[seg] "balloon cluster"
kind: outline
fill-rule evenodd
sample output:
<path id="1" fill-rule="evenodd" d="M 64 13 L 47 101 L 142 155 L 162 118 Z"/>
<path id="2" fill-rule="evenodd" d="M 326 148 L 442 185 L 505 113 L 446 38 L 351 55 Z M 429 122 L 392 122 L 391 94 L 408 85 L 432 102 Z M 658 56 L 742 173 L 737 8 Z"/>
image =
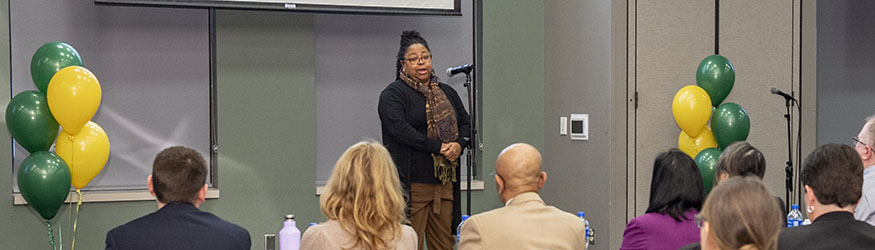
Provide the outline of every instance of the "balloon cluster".
<path id="1" fill-rule="evenodd" d="M 711 55 L 702 60 L 698 67 L 696 75 L 697 85 L 689 85 L 682 88 L 676 93 L 672 103 L 672 110 L 674 118 L 681 131 L 678 140 L 678 147 L 693 158 L 699 167 L 707 193 L 711 190 L 715 173 L 717 160 L 725 147 L 735 142 L 746 140 L 750 129 L 750 121 L 748 113 L 743 107 L 735 103 L 722 103 L 733 88 L 735 77 L 734 67 L 728 59 L 720 55 Z"/>
<path id="2" fill-rule="evenodd" d="M 76 50 L 68 44 L 61 42 L 50 42 L 42 46 L 34 53 L 31 63 L 31 75 L 38 91 L 23 91 L 12 98 L 6 110 L 7 127 L 15 140 L 31 154 L 21 162 L 17 176 L 19 190 L 27 202 L 46 220 L 54 218 L 70 191 L 71 184 L 79 190 L 87 185 L 103 168 L 109 156 L 109 140 L 104 130 L 97 124 L 90 121 L 96 112 L 101 100 L 101 87 L 95 75 L 82 66 L 82 59 Z M 48 151 L 57 138 L 55 152 Z M 59 124 L 63 129 L 59 136 Z"/>

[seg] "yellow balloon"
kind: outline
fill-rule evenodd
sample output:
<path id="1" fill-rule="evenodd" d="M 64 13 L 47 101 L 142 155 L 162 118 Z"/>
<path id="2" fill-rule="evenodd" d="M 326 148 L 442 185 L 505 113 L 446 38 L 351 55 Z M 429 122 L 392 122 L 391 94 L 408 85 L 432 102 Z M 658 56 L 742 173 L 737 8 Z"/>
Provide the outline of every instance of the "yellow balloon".
<path id="1" fill-rule="evenodd" d="M 675 120 L 679 128 L 688 135 L 692 137 L 698 136 L 707 123 L 710 118 L 712 109 L 710 97 L 705 90 L 698 86 L 694 85 L 689 85 L 680 89 L 676 94 L 672 102 L 672 112 Z"/>
<path id="2" fill-rule="evenodd" d="M 70 66 L 62 69 L 55 74 L 50 80 L 47 91 L 47 103 L 52 114 L 66 133 L 73 135 L 77 134 L 94 115 L 97 110 L 101 100 L 101 87 L 95 75 L 86 68 L 79 66 Z"/>
<path id="3" fill-rule="evenodd" d="M 95 177 L 102 171 L 108 159 L 110 151 L 110 145 L 107 134 L 99 125 L 90 121 L 76 134 L 72 135 L 65 131 L 61 133 L 58 138 L 56 148 L 56 152 L 61 158 L 65 160 L 70 170 L 72 181 L 72 185 L 79 189 L 84 187 Z"/>
<path id="4" fill-rule="evenodd" d="M 678 140 L 678 148 L 687 154 L 692 158 L 695 158 L 698 154 L 701 151 L 708 148 L 717 148 L 718 146 L 710 126 L 706 126 L 700 133 L 698 137 L 692 137 L 688 136 L 685 132 L 681 131 Z"/>

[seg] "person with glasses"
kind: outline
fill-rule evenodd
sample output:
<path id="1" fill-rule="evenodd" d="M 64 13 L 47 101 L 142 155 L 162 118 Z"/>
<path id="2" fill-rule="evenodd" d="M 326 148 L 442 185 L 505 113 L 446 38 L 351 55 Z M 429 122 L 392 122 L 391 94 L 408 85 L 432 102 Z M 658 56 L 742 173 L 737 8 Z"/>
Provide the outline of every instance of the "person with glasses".
<path id="1" fill-rule="evenodd" d="M 827 144 L 818 147 L 807 157 L 802 167 L 800 180 L 804 187 L 804 196 L 808 217 L 813 221 L 810 225 L 794 227 L 785 229 L 781 232 L 778 244 L 778 249 L 805 249 L 809 250 L 830 249 L 872 249 L 875 245 L 875 227 L 865 222 L 856 220 L 853 214 L 855 208 L 863 193 L 862 189 L 864 185 L 863 174 L 863 166 L 859 157 L 860 147 L 859 142 L 856 151 L 849 146 L 837 144 Z"/>
<path id="2" fill-rule="evenodd" d="M 875 166 L 875 153 L 872 146 L 875 141 L 875 126 L 872 125 L 875 120 L 875 115 L 865 118 L 865 123 L 857 136 L 853 138 L 854 146 L 855 150 L 860 157 L 864 168 L 863 179 L 862 197 L 857 205 L 854 217 L 858 220 L 864 221 L 875 226 Z"/>
<path id="3" fill-rule="evenodd" d="M 461 152 L 469 144 L 465 138 L 470 138 L 470 124 L 468 115 L 457 92 L 447 84 L 441 83 L 432 68 L 432 55 L 427 42 L 417 31 L 403 31 L 395 62 L 396 66 L 394 73 L 395 79 L 381 93 L 377 110 L 381 123 L 383 143 L 388 150 L 398 170 L 400 180 L 406 192 L 410 222 L 417 234 L 420 250 L 426 241 L 430 250 L 448 250 L 454 247 L 453 232 L 461 219 L 461 196 L 459 183 L 460 177 L 459 165 Z"/>
<path id="4" fill-rule="evenodd" d="M 628 223 L 623 234 L 620 250 L 674 250 L 686 245 L 699 241 L 699 229 L 695 226 L 694 217 L 698 212 L 705 198 L 705 192 L 702 178 L 695 162 L 685 153 L 678 149 L 674 148 L 658 155 L 654 162 L 650 189 L 649 204 L 645 214 L 632 219 Z"/>
<path id="5" fill-rule="evenodd" d="M 759 178 L 735 176 L 730 178 L 714 188 L 710 193 L 703 206 L 701 213 L 696 216 L 696 226 L 700 227 L 701 249 L 708 250 L 774 250 L 779 246 L 778 237 L 782 227 L 781 213 L 773 195 Z M 792 249 L 809 249 L 804 247 Z M 850 249 L 848 248 L 834 248 L 838 249 Z"/>
<path id="6" fill-rule="evenodd" d="M 547 180 L 547 175 L 541 168 L 542 159 L 538 150 L 529 144 L 519 143 L 508 146 L 502 150 L 496 162 L 495 178 L 498 194 L 505 206 L 470 217 L 461 226 L 459 250 L 495 249 L 551 249 L 584 250 L 586 246 L 585 231 L 587 225 L 575 215 L 563 211 L 553 206 L 546 205 L 538 193 Z"/>

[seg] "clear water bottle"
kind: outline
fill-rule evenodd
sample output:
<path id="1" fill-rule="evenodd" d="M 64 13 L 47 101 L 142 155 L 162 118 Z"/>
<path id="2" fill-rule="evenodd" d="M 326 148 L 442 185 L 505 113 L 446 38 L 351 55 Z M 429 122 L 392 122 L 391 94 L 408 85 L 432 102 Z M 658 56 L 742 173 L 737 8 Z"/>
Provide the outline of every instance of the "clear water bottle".
<path id="1" fill-rule="evenodd" d="M 576 215 L 584 222 L 585 226 L 585 235 L 586 249 L 591 244 L 593 239 L 593 235 L 590 233 L 592 232 L 589 221 L 585 218 L 585 212 L 579 211 Z"/>
<path id="2" fill-rule="evenodd" d="M 790 207 L 792 207 L 791 211 L 788 213 L 787 218 L 788 228 L 790 227 L 801 226 L 803 221 L 803 218 L 801 213 L 799 209 L 799 205 L 798 204 L 794 204 Z"/>
<path id="3" fill-rule="evenodd" d="M 462 215 L 461 220 L 458 226 L 457 227 L 457 236 L 456 239 L 458 244 L 460 242 L 460 238 L 462 226 L 465 221 L 471 216 L 467 215 Z"/>
<path id="4" fill-rule="evenodd" d="M 285 216 L 283 228 L 279 231 L 279 250 L 299 250 L 301 237 L 301 233 L 296 226 L 295 217 L 292 213 Z"/>

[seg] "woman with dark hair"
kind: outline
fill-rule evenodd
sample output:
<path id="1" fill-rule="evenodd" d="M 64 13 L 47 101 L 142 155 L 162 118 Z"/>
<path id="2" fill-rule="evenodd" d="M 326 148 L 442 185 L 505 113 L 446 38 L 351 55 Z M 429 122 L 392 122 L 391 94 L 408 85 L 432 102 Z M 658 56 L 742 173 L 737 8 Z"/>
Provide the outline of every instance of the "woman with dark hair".
<path id="1" fill-rule="evenodd" d="M 757 149 L 747 142 L 741 141 L 730 144 L 730 145 L 724 149 L 717 162 L 714 183 L 715 188 L 720 184 L 733 177 L 753 177 L 762 180 L 765 174 L 766 168 L 766 162 L 763 154 Z M 786 208 L 783 200 L 779 197 L 773 197 L 781 213 L 781 221 L 786 222 Z M 693 250 L 702 249 L 699 242 L 684 247 L 682 250 Z M 781 224 L 786 226 L 786 223 Z"/>
<path id="2" fill-rule="evenodd" d="M 627 224 L 620 249 L 624 250 L 643 249 L 677 249 L 688 244 L 699 241 L 699 231 L 694 222 L 694 218 L 701 207 L 705 198 L 703 182 L 696 164 L 689 156 L 678 149 L 672 149 L 667 152 L 662 153 L 655 159 L 651 184 L 649 206 L 644 215 L 634 218 Z"/>
<path id="3" fill-rule="evenodd" d="M 827 144 L 819 147 L 806 158 L 802 170 L 800 179 L 804 187 L 808 215 L 813 224 L 785 229 L 781 232 L 778 243 L 778 249 L 872 249 L 875 245 L 875 227 L 863 221 L 859 221 L 854 218 L 855 208 L 862 194 L 863 180 L 863 167 L 861 159 L 853 147 L 837 144 Z"/>
<path id="4" fill-rule="evenodd" d="M 470 138 L 470 124 L 468 115 L 456 91 L 450 86 L 440 82 L 432 69 L 432 55 L 427 42 L 417 31 L 404 31 L 401 36 L 400 47 L 395 61 L 396 67 L 395 80 L 382 91 L 379 101 L 378 110 L 382 128 L 383 142 L 389 151 L 398 170 L 401 182 L 407 193 L 410 222 L 417 234 L 419 249 L 423 249 L 424 241 L 428 243 L 428 249 L 434 250 L 452 249 L 454 245 L 453 232 L 460 220 L 461 215 L 459 178 L 460 180 L 459 159 L 463 149 L 469 145 L 465 138 Z"/>
<path id="5" fill-rule="evenodd" d="M 737 176 L 730 178 L 712 190 L 707 199 L 700 214 L 696 216 L 696 223 L 701 229 L 701 249 L 708 250 L 775 250 L 778 245 L 778 236 L 782 226 L 781 214 L 771 192 L 765 186 L 760 179 L 752 176 L 744 177 Z M 809 249 L 803 247 L 798 249 Z"/>
<path id="6" fill-rule="evenodd" d="M 761 152 L 747 142 L 742 141 L 733 143 L 726 147 L 718 159 L 714 181 L 715 186 L 720 182 L 735 176 L 755 176 L 762 180 L 765 174 L 766 166 L 765 158 Z"/>

